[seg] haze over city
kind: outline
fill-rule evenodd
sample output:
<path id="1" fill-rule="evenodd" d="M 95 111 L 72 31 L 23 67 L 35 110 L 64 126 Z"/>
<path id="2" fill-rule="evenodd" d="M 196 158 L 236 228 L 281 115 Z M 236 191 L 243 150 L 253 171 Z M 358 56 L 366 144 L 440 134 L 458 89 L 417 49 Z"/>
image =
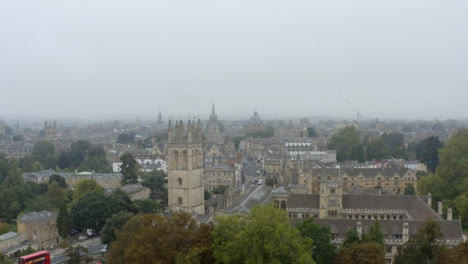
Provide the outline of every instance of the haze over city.
<path id="1" fill-rule="evenodd" d="M 45 118 L 116 119 L 155 118 L 159 108 L 165 117 L 208 116 L 213 101 L 222 119 L 248 119 L 256 109 L 264 119 L 317 116 L 353 119 L 355 115 L 353 108 L 358 108 L 366 118 L 425 119 L 466 118 L 468 90 L 468 34 L 467 1 L 371 1 L 209 1 L 21 1 L 5 1 L 0 9 L 0 87 L 1 91 L 0 118 L 4 119 L 36 117 L 41 120 Z"/>

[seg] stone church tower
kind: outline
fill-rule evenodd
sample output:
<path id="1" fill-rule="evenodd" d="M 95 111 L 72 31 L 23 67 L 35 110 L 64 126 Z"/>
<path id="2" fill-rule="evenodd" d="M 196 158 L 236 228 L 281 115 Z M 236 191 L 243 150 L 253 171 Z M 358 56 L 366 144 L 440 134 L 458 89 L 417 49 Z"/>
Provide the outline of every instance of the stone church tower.
<path id="1" fill-rule="evenodd" d="M 325 179 L 320 181 L 320 191 L 319 196 L 320 200 L 319 205 L 320 206 L 319 211 L 319 218 L 338 218 L 338 213 L 343 209 L 342 202 L 342 197 L 343 193 L 341 184 L 339 180 L 333 180 Z"/>
<path id="2" fill-rule="evenodd" d="M 56 121 L 50 122 L 45 121 L 44 124 L 44 135 L 46 140 L 53 140 L 56 136 Z"/>
<path id="3" fill-rule="evenodd" d="M 171 121 L 169 121 L 168 128 L 168 141 L 167 150 L 168 172 L 168 204 L 171 209 L 176 210 L 181 210 L 190 213 L 194 212 L 198 214 L 205 214 L 204 197 L 203 168 L 202 135 L 202 127 L 199 119 L 197 123 L 189 121 L 185 129 L 182 121 L 176 121 L 174 128 L 172 126 Z"/>
<path id="4" fill-rule="evenodd" d="M 213 103 L 212 107 L 212 111 L 206 127 L 205 132 L 206 138 L 209 143 L 220 145 L 224 143 L 224 139 L 220 131 L 220 124 L 218 120 L 217 116 L 215 112 L 215 107 Z"/>

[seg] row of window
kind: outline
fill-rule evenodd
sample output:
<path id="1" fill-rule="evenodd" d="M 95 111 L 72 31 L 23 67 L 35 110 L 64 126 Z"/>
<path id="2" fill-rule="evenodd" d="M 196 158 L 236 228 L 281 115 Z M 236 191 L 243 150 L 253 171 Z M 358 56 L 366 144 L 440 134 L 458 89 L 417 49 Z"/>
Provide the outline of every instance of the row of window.
<path id="1" fill-rule="evenodd" d="M 225 184 L 223 185 L 229 184 L 227 185 L 231 184 L 231 180 L 224 180 L 220 181 L 222 180 L 220 179 L 216 180 L 206 180 L 206 183 L 211 185 L 218 184 Z"/>
<path id="2" fill-rule="evenodd" d="M 371 219 L 390 220 L 402 220 L 404 219 L 404 215 L 362 215 L 351 214 L 347 215 L 342 215 L 342 218 L 349 219 Z"/>

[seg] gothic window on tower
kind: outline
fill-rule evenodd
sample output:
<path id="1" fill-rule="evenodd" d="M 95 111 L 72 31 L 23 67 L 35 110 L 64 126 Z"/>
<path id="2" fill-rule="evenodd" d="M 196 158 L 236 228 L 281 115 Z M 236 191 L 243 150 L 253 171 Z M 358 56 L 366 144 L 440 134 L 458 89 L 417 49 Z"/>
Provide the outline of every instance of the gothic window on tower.
<path id="1" fill-rule="evenodd" d="M 182 186 L 182 182 L 183 183 L 181 178 L 178 178 L 178 181 L 177 179 L 179 186 Z"/>
<path id="2" fill-rule="evenodd" d="M 177 202 L 178 200 L 178 205 L 182 205 L 183 203 L 183 201 L 181 197 L 178 197 Z"/>

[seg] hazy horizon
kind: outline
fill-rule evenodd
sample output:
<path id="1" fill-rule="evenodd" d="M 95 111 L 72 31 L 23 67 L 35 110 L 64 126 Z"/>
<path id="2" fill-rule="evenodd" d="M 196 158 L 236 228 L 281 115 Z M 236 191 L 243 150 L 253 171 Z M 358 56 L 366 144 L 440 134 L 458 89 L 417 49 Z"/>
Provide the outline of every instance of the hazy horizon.
<path id="1" fill-rule="evenodd" d="M 108 120 L 155 119 L 160 108 L 164 118 L 196 116 L 207 119 L 214 101 L 219 119 L 232 120 L 246 120 L 257 110 L 263 119 L 283 119 L 320 116 L 352 120 L 356 115 L 354 107 L 361 111 L 365 119 L 466 119 L 468 111 L 468 34 L 467 1 L 409 1 L 296 1 L 165 1 L 17 1 L 6 1 L 0 10 L 0 89 L 0 119 L 79 119 Z"/>

